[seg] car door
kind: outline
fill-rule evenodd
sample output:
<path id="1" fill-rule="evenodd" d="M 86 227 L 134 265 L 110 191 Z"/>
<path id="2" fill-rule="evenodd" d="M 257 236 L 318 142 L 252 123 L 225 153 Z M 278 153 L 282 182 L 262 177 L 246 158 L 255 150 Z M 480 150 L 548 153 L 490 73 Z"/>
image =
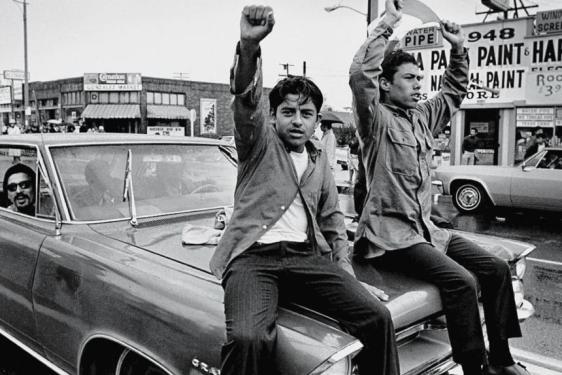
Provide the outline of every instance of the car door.
<path id="1" fill-rule="evenodd" d="M 34 311 L 31 292 L 35 268 L 41 244 L 54 226 L 51 220 L 13 211 L 7 192 L 2 191 L 3 202 L 0 209 L 0 328 L 39 352 L 40 350 L 34 339 L 36 333 L 33 313 Z M 2 181 L 2 189 L 9 190 L 4 183 L 6 171 L 15 164 L 24 164 L 36 172 L 37 149 L 33 147 L 13 146 L 0 146 L 0 177 Z M 34 180 L 35 192 L 39 191 L 36 179 Z M 8 175 L 6 182 L 10 180 Z M 36 194 L 34 200 L 38 200 Z"/>
<path id="2" fill-rule="evenodd" d="M 533 209 L 550 210 L 562 210 L 562 150 L 546 150 L 539 157 L 531 159 L 531 163 L 527 162 L 525 167 L 518 167 L 514 172 L 511 185 L 511 199 L 514 206 Z"/>

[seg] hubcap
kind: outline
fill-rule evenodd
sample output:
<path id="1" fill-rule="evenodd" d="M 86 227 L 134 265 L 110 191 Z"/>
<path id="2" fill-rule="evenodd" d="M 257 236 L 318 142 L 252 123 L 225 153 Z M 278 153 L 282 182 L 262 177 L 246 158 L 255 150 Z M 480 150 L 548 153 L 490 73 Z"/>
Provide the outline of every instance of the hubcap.
<path id="1" fill-rule="evenodd" d="M 479 204 L 480 200 L 480 194 L 476 189 L 472 188 L 464 188 L 457 194 L 459 205 L 468 210 L 473 209 Z"/>

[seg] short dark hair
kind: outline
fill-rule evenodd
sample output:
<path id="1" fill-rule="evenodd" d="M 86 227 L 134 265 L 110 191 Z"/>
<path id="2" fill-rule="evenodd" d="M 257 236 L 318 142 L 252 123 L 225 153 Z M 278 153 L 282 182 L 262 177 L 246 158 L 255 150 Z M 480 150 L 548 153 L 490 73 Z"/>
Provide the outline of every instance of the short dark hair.
<path id="1" fill-rule="evenodd" d="M 280 81 L 274 86 L 269 94 L 270 112 L 275 113 L 277 108 L 283 101 L 288 94 L 295 94 L 300 96 L 300 104 L 304 103 L 310 99 L 313 103 L 318 113 L 319 113 L 323 103 L 323 96 L 321 91 L 315 83 L 306 77 L 300 76 L 290 76 Z"/>
<path id="2" fill-rule="evenodd" d="M 7 187 L 9 178 L 14 174 L 19 173 L 24 173 L 33 180 L 33 185 L 35 188 L 35 180 L 36 176 L 34 171 L 27 165 L 20 163 L 13 165 L 7 169 L 4 175 L 3 184 L 3 193 L 7 198 Z"/>
<path id="3" fill-rule="evenodd" d="M 473 127 L 469 130 L 473 130 L 477 133 L 478 133 L 478 129 L 474 127 Z"/>
<path id="4" fill-rule="evenodd" d="M 385 56 L 381 65 L 382 72 L 380 77 L 384 77 L 390 82 L 392 82 L 394 75 L 397 71 L 399 67 L 404 64 L 411 63 L 417 66 L 419 66 L 414 56 L 408 53 L 401 49 L 392 51 Z"/>

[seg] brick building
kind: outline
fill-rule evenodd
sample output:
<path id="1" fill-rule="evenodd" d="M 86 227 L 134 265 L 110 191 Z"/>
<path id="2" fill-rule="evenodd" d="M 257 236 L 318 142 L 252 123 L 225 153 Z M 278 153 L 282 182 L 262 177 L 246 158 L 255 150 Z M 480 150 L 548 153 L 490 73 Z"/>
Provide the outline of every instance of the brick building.
<path id="1" fill-rule="evenodd" d="M 223 84 L 160 78 L 142 76 L 138 73 L 85 73 L 83 77 L 67 78 L 58 80 L 30 83 L 31 124 L 44 123 L 50 120 L 60 120 L 66 123 L 72 123 L 83 117 L 88 126 L 103 126 L 106 132 L 121 132 L 178 135 L 191 135 L 193 129 L 194 136 L 203 136 L 218 137 L 232 134 L 233 126 L 230 104 L 232 96 L 228 84 Z M 195 122 L 191 123 L 191 115 L 195 115 Z M 17 113 L 18 107 L 13 108 Z"/>

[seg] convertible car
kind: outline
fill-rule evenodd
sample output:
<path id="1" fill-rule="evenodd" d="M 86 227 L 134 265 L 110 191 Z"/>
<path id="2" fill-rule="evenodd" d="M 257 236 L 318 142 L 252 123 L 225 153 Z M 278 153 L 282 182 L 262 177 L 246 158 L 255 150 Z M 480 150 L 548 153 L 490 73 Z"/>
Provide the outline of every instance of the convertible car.
<path id="1" fill-rule="evenodd" d="M 5 191 L 0 213 L 0 333 L 59 374 L 102 375 L 139 375 L 220 374 L 220 350 L 225 338 L 222 287 L 207 267 L 216 245 L 206 233 L 216 233 L 217 214 L 231 207 L 236 177 L 236 150 L 224 142 L 207 139 L 165 137 L 125 134 L 31 134 L 0 137 L 0 179 L 13 164 L 25 164 L 36 173 L 33 192 L 34 212 L 25 214 L 12 210 Z M 387 305 L 395 322 L 402 374 L 445 374 L 453 365 L 438 291 L 431 285 L 381 270 L 376 274 L 365 270 L 363 265 L 355 264 L 358 276 L 384 289 L 391 297 Z M 353 373 L 353 357 L 361 348 L 361 343 L 341 329 L 336 322 L 306 306 L 285 302 L 279 312 L 279 333 L 275 359 L 280 375 L 349 375 Z M 525 269 L 525 257 L 535 248 L 530 244 L 504 239 L 466 234 L 509 261 L 513 270 L 513 280 L 521 321 L 532 314 L 532 307 L 523 298 L 521 282 Z M 186 227 L 201 229 L 201 237 L 187 240 L 181 235 Z M 10 192 L 18 191 L 17 183 L 3 184 Z M 348 234 L 353 237 L 353 223 L 349 220 Z"/>
<path id="2" fill-rule="evenodd" d="M 476 212 L 488 207 L 541 210 L 550 211 L 562 211 L 562 148 L 545 148 L 514 167 L 490 166 L 469 166 L 465 165 L 441 166 L 435 170 L 434 180 L 437 184 L 442 185 L 443 193 L 452 196 L 452 202 L 459 211 L 465 213 Z"/>

